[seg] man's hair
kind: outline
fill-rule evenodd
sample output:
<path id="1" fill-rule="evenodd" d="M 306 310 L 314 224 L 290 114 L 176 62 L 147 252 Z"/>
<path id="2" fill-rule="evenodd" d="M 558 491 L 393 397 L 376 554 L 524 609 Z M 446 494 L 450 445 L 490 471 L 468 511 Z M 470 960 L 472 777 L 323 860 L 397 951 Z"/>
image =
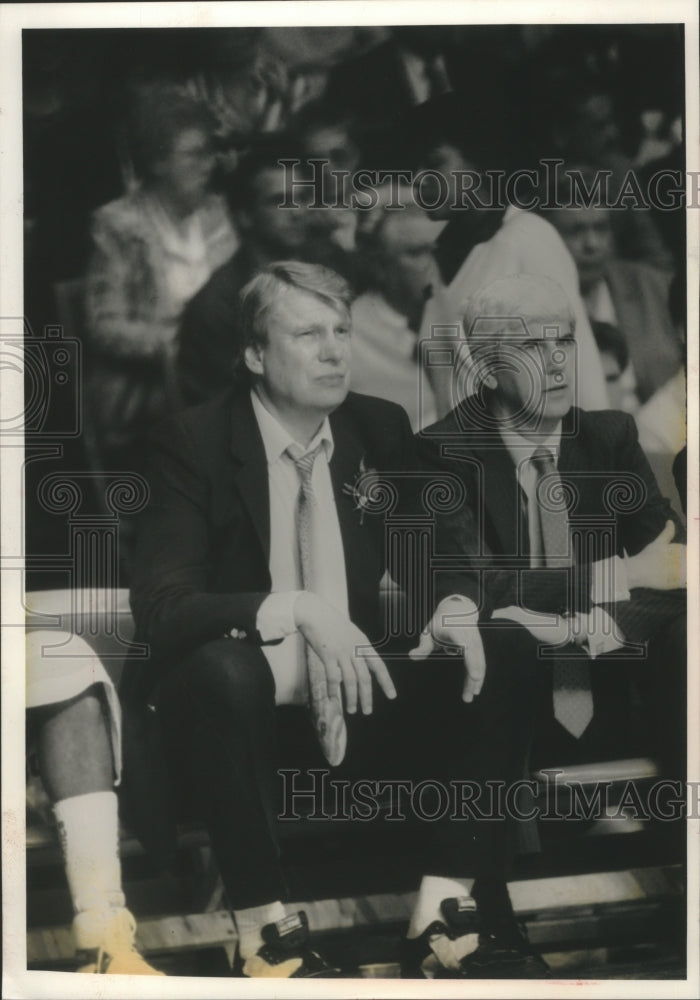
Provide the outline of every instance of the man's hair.
<path id="1" fill-rule="evenodd" d="M 358 125 L 355 115 L 349 110 L 338 106 L 327 98 L 323 97 L 304 104 L 293 116 L 289 125 L 290 134 L 296 138 L 297 143 L 300 147 L 304 147 L 307 134 L 323 128 L 336 128 L 343 129 L 353 138 Z"/>
<path id="2" fill-rule="evenodd" d="M 239 352 L 234 364 L 234 374 L 238 380 L 249 381 L 249 371 L 245 363 L 245 352 L 248 347 L 265 345 L 267 338 L 267 319 L 272 306 L 291 289 L 310 294 L 338 310 L 349 311 L 353 297 L 349 284 L 337 273 L 321 265 L 292 260 L 271 263 L 259 271 L 240 291 L 238 310 Z"/>
<path id="3" fill-rule="evenodd" d="M 484 97 L 478 108 L 471 108 L 461 95 L 451 92 L 430 99 L 406 113 L 391 134 L 392 142 L 396 143 L 406 163 L 422 166 L 425 155 L 428 151 L 442 145 L 452 146 L 459 151 L 467 163 L 478 171 L 503 168 L 508 160 L 508 145 L 504 133 L 507 127 L 504 123 L 503 110 L 498 107 L 485 107 L 483 102 L 489 99 Z"/>
<path id="4" fill-rule="evenodd" d="M 255 201 L 255 180 L 265 170 L 281 169 L 281 160 L 300 160 L 297 141 L 287 133 L 273 133 L 257 137 L 241 158 L 226 184 L 226 195 L 229 206 L 233 210 L 249 208 L 251 201 Z M 303 164 L 296 167 L 295 173 L 298 177 L 304 168 Z"/>
<path id="5" fill-rule="evenodd" d="M 488 341 L 507 331 L 529 327 L 529 323 L 546 323 L 555 318 L 560 319 L 568 325 L 567 333 L 575 332 L 575 317 L 570 300 L 560 285 L 548 277 L 528 274 L 518 274 L 495 280 L 475 292 L 466 302 L 463 320 L 466 337 L 472 342 L 472 354 L 474 349 L 483 351 L 488 345 Z"/>

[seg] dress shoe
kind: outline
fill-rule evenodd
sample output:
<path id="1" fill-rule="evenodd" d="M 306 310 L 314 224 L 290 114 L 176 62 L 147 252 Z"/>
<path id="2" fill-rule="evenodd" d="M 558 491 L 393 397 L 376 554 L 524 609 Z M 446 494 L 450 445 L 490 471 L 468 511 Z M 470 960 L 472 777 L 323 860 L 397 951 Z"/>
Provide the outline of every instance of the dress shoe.
<path id="1" fill-rule="evenodd" d="M 470 897 L 444 899 L 441 905 L 441 919 L 434 920 L 417 938 L 404 940 L 401 965 L 403 978 L 527 979 L 547 978 L 549 972 L 547 965 L 523 937 L 501 940 L 492 934 L 484 933 L 474 899 Z"/>
<path id="2" fill-rule="evenodd" d="M 276 922 L 265 925 L 261 931 L 263 943 L 256 953 L 244 960 L 237 950 L 232 975 L 245 978 L 340 978 L 343 974 L 339 969 L 332 966 L 311 948 L 307 917 L 304 911 L 289 915 Z"/>

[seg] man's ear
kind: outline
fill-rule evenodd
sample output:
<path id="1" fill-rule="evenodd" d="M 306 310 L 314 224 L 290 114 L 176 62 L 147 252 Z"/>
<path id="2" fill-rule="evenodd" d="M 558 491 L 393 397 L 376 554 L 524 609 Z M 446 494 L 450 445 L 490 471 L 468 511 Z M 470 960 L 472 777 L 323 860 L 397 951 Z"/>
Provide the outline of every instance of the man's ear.
<path id="1" fill-rule="evenodd" d="M 263 374 L 264 368 L 260 348 L 256 345 L 250 345 L 245 349 L 244 358 L 246 366 L 253 374 L 259 375 Z"/>

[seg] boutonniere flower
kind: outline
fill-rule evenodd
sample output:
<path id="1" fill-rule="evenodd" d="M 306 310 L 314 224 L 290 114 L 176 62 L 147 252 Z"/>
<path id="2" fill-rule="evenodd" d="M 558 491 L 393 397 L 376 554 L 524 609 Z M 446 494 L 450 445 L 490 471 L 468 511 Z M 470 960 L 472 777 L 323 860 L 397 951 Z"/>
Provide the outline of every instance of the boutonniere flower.
<path id="1" fill-rule="evenodd" d="M 367 506 L 376 498 L 373 492 L 381 479 L 376 469 L 366 466 L 364 455 L 360 461 L 359 468 L 352 482 L 343 485 L 343 493 L 352 499 L 356 510 L 360 511 L 360 523 L 362 526 Z"/>

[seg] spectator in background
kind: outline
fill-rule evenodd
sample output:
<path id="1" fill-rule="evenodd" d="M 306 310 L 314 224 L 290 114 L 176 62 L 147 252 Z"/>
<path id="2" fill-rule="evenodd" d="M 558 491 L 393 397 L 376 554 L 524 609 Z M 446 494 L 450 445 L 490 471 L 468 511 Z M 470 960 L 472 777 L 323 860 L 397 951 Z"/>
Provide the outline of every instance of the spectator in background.
<path id="1" fill-rule="evenodd" d="M 386 142 L 385 128 L 395 124 L 412 109 L 447 93 L 459 93 L 465 106 L 475 104 L 475 94 L 482 117 L 489 116 L 492 93 L 500 89 L 506 97 L 510 94 L 509 79 L 512 67 L 522 57 L 523 43 L 520 25 L 403 25 L 391 27 L 388 39 L 351 59 L 337 65 L 330 72 L 325 96 L 329 102 L 356 114 L 364 129 L 362 146 L 370 157 L 378 157 L 376 165 L 385 168 L 394 151 L 391 142 Z M 488 75 L 488 85 L 482 83 Z"/>
<path id="2" fill-rule="evenodd" d="M 659 388 L 678 371 L 681 365 L 681 354 L 667 304 L 670 276 L 642 262 L 617 258 L 615 252 L 615 244 L 610 211 L 604 207 L 584 207 L 573 190 L 570 178 L 574 167 L 560 173 L 556 191 L 550 194 L 559 204 L 573 206 L 549 211 L 545 214 L 562 237 L 577 266 L 580 290 L 589 318 L 619 327 L 625 338 L 636 381 L 639 399 L 643 403 Z M 592 168 L 584 167 L 577 170 L 589 190 L 594 182 L 595 174 Z"/>
<path id="3" fill-rule="evenodd" d="M 686 503 L 686 450 L 685 445 L 687 436 L 685 347 L 686 343 L 686 283 L 678 276 L 673 279 L 669 292 L 669 310 L 673 320 L 678 349 L 682 355 L 684 363 L 646 402 L 636 415 L 640 443 L 643 447 L 662 489 L 666 490 L 669 497 L 679 495 L 680 509 L 685 515 Z"/>
<path id="4" fill-rule="evenodd" d="M 216 120 L 216 136 L 222 149 L 232 154 L 228 164 L 235 164 L 236 156 L 235 151 L 257 134 L 276 131 L 285 124 L 289 111 L 290 92 L 288 75 L 284 63 L 265 48 L 262 28 L 238 28 L 213 32 L 207 30 L 195 36 L 196 47 L 190 59 L 197 67 L 188 77 L 185 85 L 192 96 L 206 104 Z"/>
<path id="5" fill-rule="evenodd" d="M 428 336 L 435 324 L 460 326 L 464 303 L 473 292 L 495 278 L 525 273 L 551 277 L 559 283 L 571 301 L 576 321 L 579 368 L 578 401 L 588 409 L 602 409 L 609 403 L 599 355 L 580 295 L 575 264 L 555 229 L 544 218 L 513 206 L 480 208 L 468 202 L 463 208 L 458 183 L 458 171 L 471 171 L 485 180 L 485 171 L 496 167 L 500 158 L 505 156 L 503 136 L 498 134 L 501 124 L 491 122 L 486 129 L 477 120 L 467 121 L 462 99 L 453 94 L 419 108 L 408 126 L 421 166 L 442 175 L 442 191 L 428 192 L 430 176 L 425 176 L 420 194 L 424 204 L 436 204 L 429 212 L 432 218 L 450 220 L 440 237 L 436 256 L 442 276 L 442 287 L 435 283 L 423 317 L 422 336 Z M 488 186 L 478 194 L 481 203 L 489 204 Z M 472 368 L 466 363 L 460 368 L 468 374 Z"/>
<path id="6" fill-rule="evenodd" d="M 623 148 L 621 123 L 616 108 L 615 84 L 604 76 L 582 72 L 577 76 L 570 66 L 560 66 L 555 72 L 548 66 L 530 98 L 538 112 L 535 143 L 538 157 L 548 156 L 557 157 L 565 161 L 591 164 L 595 169 L 610 170 L 609 184 L 613 199 L 617 198 L 626 176 L 635 169 L 633 158 Z M 671 272 L 674 266 L 673 257 L 660 234 L 650 211 L 641 209 L 628 201 L 610 217 L 620 255 Z M 641 190 L 642 172 L 637 171 Z"/>
<path id="7" fill-rule="evenodd" d="M 86 312 L 90 352 L 90 382 L 95 402 L 91 413 L 104 462 L 109 465 L 111 459 L 138 461 L 132 450 L 137 437 L 152 422 L 179 404 L 172 374 L 176 332 L 184 306 L 234 249 L 237 241 L 224 200 L 208 188 L 215 164 L 212 117 L 204 106 L 170 87 L 160 86 L 143 93 L 131 124 L 131 151 L 140 182 L 135 190 L 99 209 L 93 216 L 92 234 L 93 248 L 86 281 Z"/>
<path id="8" fill-rule="evenodd" d="M 433 97 L 453 89 L 451 70 L 454 28 L 449 26 L 403 26 L 393 28 L 391 35 L 386 41 L 363 53 L 334 67 L 329 75 L 326 96 L 329 102 L 360 117 L 368 130 L 375 135 L 404 111 Z"/>
<path id="9" fill-rule="evenodd" d="M 221 266 L 187 306 L 180 326 L 177 365 L 179 386 L 186 403 L 198 403 L 230 385 L 231 369 L 238 345 L 236 337 L 238 294 L 256 270 L 277 259 L 289 258 L 331 264 L 341 273 L 349 277 L 354 265 L 351 257 L 333 242 L 322 220 L 307 206 L 314 193 L 307 188 L 293 188 L 293 178 L 300 178 L 299 169 L 293 175 L 280 161 L 299 159 L 297 148 L 288 137 L 276 135 L 261 138 L 242 160 L 228 183 L 228 199 L 242 242 L 232 257 Z"/>
<path id="10" fill-rule="evenodd" d="M 353 251 L 355 247 L 358 216 L 354 209 L 343 204 L 343 172 L 352 175 L 360 165 L 360 149 L 355 137 L 357 125 L 352 115 L 340 113 L 331 105 L 321 100 L 306 105 L 291 123 L 291 129 L 297 137 L 302 156 L 309 161 L 323 161 L 315 166 L 319 176 L 323 180 L 324 200 L 330 204 L 325 208 L 314 208 L 314 214 L 320 226 L 327 228 L 329 238 L 344 250 Z"/>
<path id="11" fill-rule="evenodd" d="M 433 279 L 434 264 L 433 251 L 440 224 L 429 219 L 416 205 L 402 211 L 386 211 L 377 227 L 361 244 L 372 280 L 372 287 L 355 300 L 351 310 L 353 326 L 353 353 L 351 387 L 355 391 L 387 399 L 402 406 L 407 412 L 414 431 L 434 421 L 438 413 L 435 390 L 428 373 L 422 369 L 419 352 L 418 333 L 424 305 L 425 288 Z"/>
<path id="12" fill-rule="evenodd" d="M 636 383 L 634 373 L 629 364 L 629 354 L 624 336 L 618 328 L 606 322 L 592 320 L 591 325 L 600 354 L 609 395 L 611 408 L 634 414 L 638 408 L 639 402 L 636 393 Z"/>

